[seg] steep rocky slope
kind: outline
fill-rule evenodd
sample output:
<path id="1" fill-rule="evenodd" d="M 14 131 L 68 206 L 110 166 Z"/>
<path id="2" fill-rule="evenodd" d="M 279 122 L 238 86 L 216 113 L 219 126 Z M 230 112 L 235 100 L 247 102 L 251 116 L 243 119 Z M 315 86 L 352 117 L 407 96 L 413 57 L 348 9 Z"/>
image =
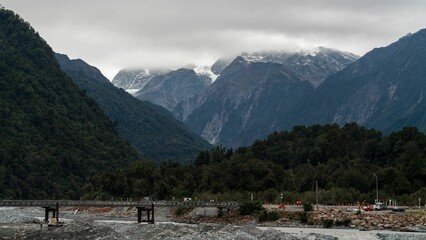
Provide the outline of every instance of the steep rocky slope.
<path id="1" fill-rule="evenodd" d="M 155 77 L 144 86 L 145 87 L 134 94 L 138 99 L 150 101 L 152 103 L 162 106 L 171 112 L 179 102 L 186 100 L 196 95 L 203 93 L 211 83 L 211 79 L 206 76 L 198 76 L 193 69 L 180 69 L 166 74 Z"/>
<path id="2" fill-rule="evenodd" d="M 282 119 L 276 119 L 277 112 L 285 113 L 296 103 L 314 90 L 313 85 L 307 81 L 303 81 L 293 72 L 283 65 L 274 63 L 253 63 L 247 62 L 243 57 L 238 57 L 224 70 L 220 76 L 209 88 L 206 93 L 201 96 L 196 100 L 199 105 L 184 121 L 192 130 L 201 135 L 210 142 L 214 144 L 220 143 L 229 146 L 235 146 L 251 144 L 255 139 L 263 137 L 271 131 L 273 131 Z"/>
<path id="3" fill-rule="evenodd" d="M 387 132 L 398 130 L 405 126 L 418 126 L 422 131 L 426 130 L 426 106 L 424 96 L 426 88 L 426 69 L 424 65 L 426 61 L 426 30 L 420 30 L 419 32 L 405 36 L 387 47 L 375 49 L 342 71 L 326 79 L 322 85 L 309 97 L 293 108 L 293 116 L 289 124 L 306 124 L 335 122 L 341 124 L 349 122 L 355 122 Z"/>

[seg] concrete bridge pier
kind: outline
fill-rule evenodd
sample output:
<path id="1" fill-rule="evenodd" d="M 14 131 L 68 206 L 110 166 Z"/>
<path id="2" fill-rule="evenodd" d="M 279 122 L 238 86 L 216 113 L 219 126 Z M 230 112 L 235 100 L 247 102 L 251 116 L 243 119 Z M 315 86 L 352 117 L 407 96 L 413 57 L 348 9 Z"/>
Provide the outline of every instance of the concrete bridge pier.
<path id="1" fill-rule="evenodd" d="M 56 203 L 56 207 L 52 207 L 48 206 L 43 207 L 45 210 L 45 217 L 44 222 L 47 223 L 48 223 L 49 219 L 49 213 L 52 212 L 52 217 L 55 218 L 57 223 L 59 222 L 59 203 Z"/>

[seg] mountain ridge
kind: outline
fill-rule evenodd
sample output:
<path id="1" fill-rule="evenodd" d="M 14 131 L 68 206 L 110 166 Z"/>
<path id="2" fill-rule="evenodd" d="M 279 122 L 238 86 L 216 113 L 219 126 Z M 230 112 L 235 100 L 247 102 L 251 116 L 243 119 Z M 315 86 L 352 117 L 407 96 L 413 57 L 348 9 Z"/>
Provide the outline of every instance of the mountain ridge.
<path id="1" fill-rule="evenodd" d="M 196 157 L 199 151 L 210 148 L 210 145 L 202 139 L 191 132 L 188 128 L 178 121 L 165 109 L 145 101 L 141 101 L 135 98 L 123 90 L 117 88 L 104 77 L 99 71 L 97 75 L 86 75 L 87 72 L 95 71 L 93 67 L 81 60 L 71 60 L 65 55 L 55 54 L 63 70 L 91 97 L 100 105 L 107 115 L 116 125 L 117 129 L 121 136 L 129 141 L 145 158 L 160 161 L 172 159 L 183 162 L 189 162 Z M 83 69 L 69 68 L 77 63 Z"/>
<path id="2" fill-rule="evenodd" d="M 150 102 L 161 106 L 172 112 L 178 103 L 201 93 L 210 85 L 211 79 L 207 76 L 200 76 L 192 69 L 181 68 L 163 75 L 160 75 L 153 78 L 140 90 L 134 94 L 138 99 L 150 101 Z"/>
<path id="3" fill-rule="evenodd" d="M 185 122 L 193 131 L 201 135 L 211 143 L 218 144 L 218 143 L 233 147 L 250 144 L 255 139 L 266 136 L 267 132 L 271 131 L 275 128 L 266 122 L 271 123 L 277 110 L 287 111 L 289 103 L 303 96 L 307 93 L 313 90 L 313 85 L 306 81 L 299 79 L 295 73 L 282 64 L 272 63 L 250 63 L 241 57 L 237 57 L 221 74 L 218 79 L 214 82 L 204 95 L 200 97 L 200 106 L 193 111 L 188 117 Z M 285 98 L 289 102 L 277 101 L 274 99 L 279 96 Z M 258 128 L 263 130 L 268 129 L 265 131 L 259 132 Z"/>
<path id="4" fill-rule="evenodd" d="M 363 125 L 380 129 L 386 133 L 400 129 L 405 126 L 418 126 L 422 131 L 426 130 L 425 114 L 426 110 L 421 103 L 423 99 L 423 93 L 426 89 L 424 77 L 426 73 L 421 63 L 425 61 L 426 49 L 425 51 L 426 30 L 423 29 L 415 33 L 404 37 L 386 47 L 376 48 L 366 54 L 347 68 L 325 80 L 323 84 L 304 102 L 295 107 L 296 116 L 290 123 L 309 124 L 331 122 L 342 124 L 349 122 L 356 122 Z"/>

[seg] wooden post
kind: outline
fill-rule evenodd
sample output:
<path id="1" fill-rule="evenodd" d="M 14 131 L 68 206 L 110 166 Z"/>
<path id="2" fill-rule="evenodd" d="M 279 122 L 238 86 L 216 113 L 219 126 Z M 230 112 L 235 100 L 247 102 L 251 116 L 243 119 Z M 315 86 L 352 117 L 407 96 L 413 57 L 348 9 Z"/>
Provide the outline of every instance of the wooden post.
<path id="1" fill-rule="evenodd" d="M 59 222 L 59 204 L 57 201 L 56 206 L 56 220 L 58 224 Z"/>
<path id="2" fill-rule="evenodd" d="M 152 216 L 151 219 L 151 223 L 154 224 L 154 204 L 152 204 L 152 208 L 151 212 Z"/>
<path id="3" fill-rule="evenodd" d="M 317 180 L 315 181 L 316 187 L 316 209 L 318 212 L 318 181 Z"/>
<path id="4" fill-rule="evenodd" d="M 49 211 L 49 207 L 44 207 L 45 209 L 45 218 L 44 222 L 47 223 L 48 223 Z"/>
<path id="5" fill-rule="evenodd" d="M 140 223 L 141 223 L 141 211 L 142 211 L 140 207 L 137 207 L 137 215 L 138 213 L 137 218 L 137 222 Z"/>

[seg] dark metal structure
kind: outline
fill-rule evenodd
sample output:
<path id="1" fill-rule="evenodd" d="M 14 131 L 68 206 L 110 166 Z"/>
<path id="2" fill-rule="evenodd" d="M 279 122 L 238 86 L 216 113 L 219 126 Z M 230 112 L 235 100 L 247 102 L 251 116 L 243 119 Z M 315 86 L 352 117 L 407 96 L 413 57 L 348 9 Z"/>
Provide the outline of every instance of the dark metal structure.
<path id="1" fill-rule="evenodd" d="M 153 205 L 152 203 L 151 208 L 145 207 L 136 207 L 137 209 L 137 218 L 138 223 L 145 222 L 151 223 L 154 224 L 154 203 Z M 142 220 L 142 212 L 146 212 L 146 219 Z"/>

